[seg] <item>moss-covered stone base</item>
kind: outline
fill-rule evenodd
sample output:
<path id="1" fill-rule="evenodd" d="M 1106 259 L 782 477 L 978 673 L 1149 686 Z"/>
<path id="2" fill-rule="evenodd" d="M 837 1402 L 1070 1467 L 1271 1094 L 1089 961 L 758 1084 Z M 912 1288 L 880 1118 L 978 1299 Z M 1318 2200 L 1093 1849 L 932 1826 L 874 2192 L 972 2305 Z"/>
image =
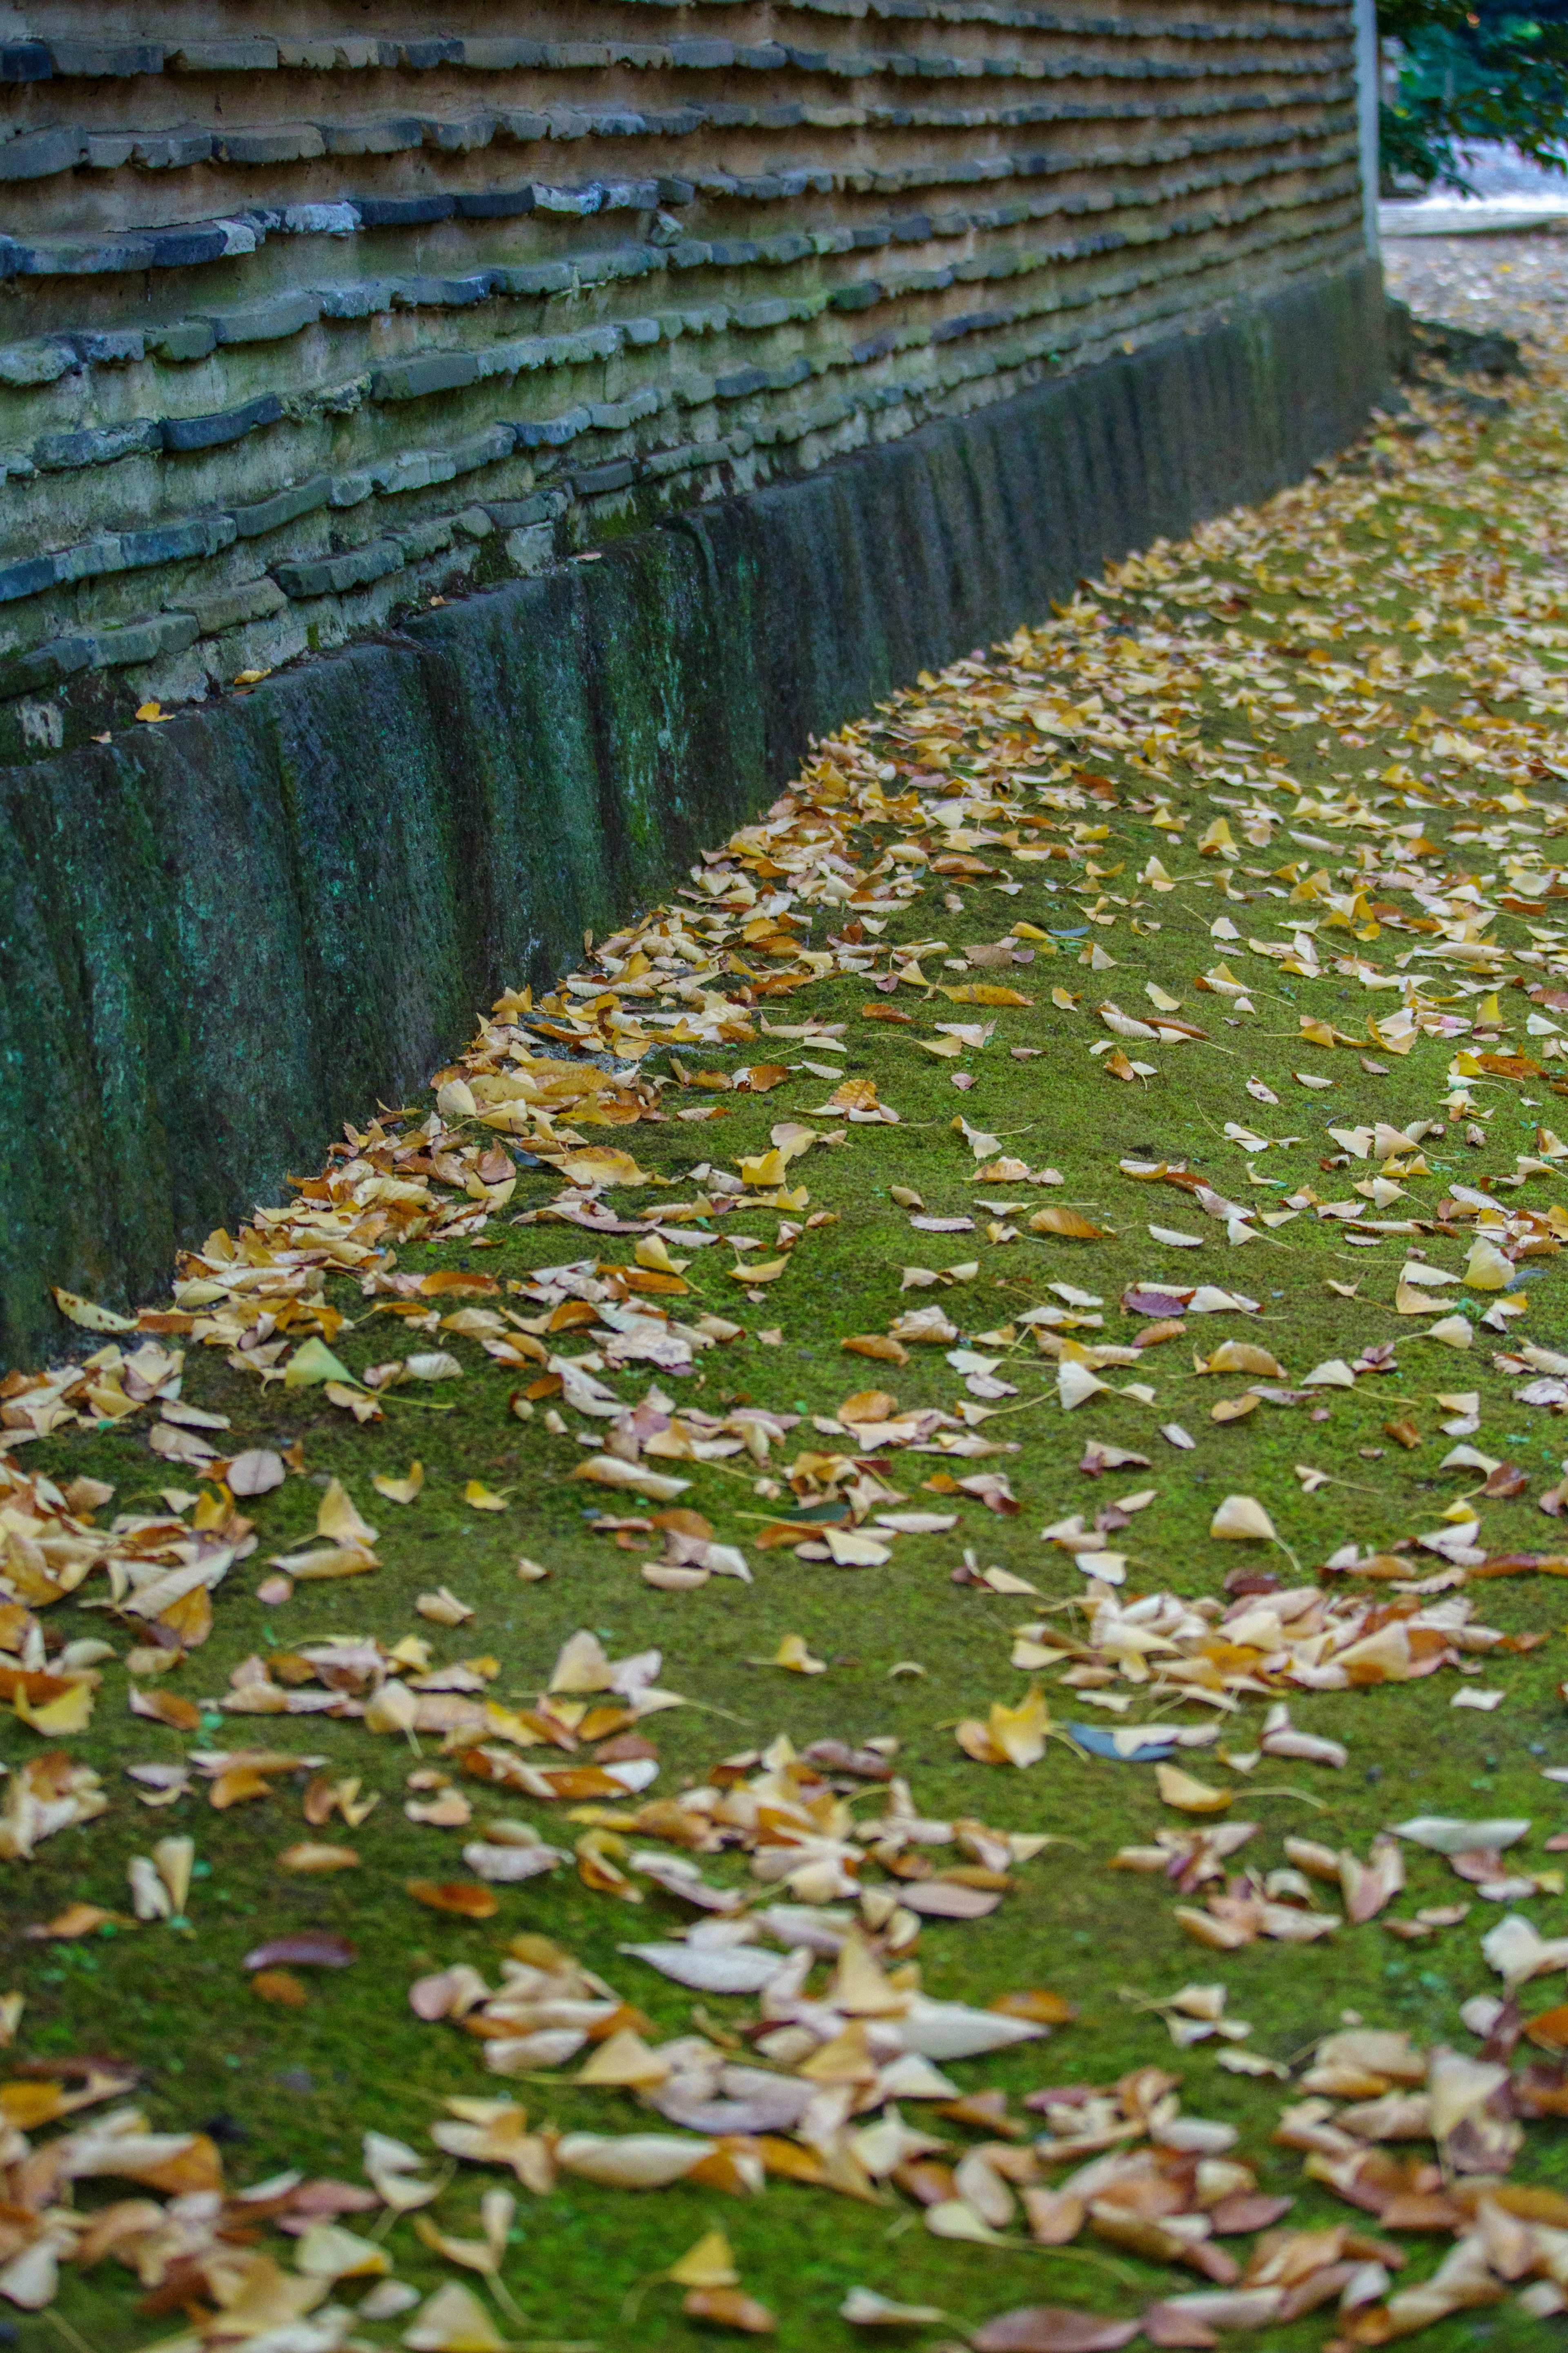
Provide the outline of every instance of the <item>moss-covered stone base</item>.
<path id="1" fill-rule="evenodd" d="M 411 617 L 402 630 L 269 679 L 253 691 L 0 776 L 0 1360 L 46 1354 L 57 1331 L 51 1282 L 115 1302 L 163 1282 L 176 1242 L 272 1194 L 286 1173 L 310 1167 L 338 1124 L 424 1079 L 502 983 L 541 978 L 776 789 L 819 733 L 912 677 L 1011 628 L 1106 559 L 1287 483 L 1356 432 L 1384 381 L 1381 275 L 1370 264 L 751 499 L 706 507 L 544 576 Z"/>

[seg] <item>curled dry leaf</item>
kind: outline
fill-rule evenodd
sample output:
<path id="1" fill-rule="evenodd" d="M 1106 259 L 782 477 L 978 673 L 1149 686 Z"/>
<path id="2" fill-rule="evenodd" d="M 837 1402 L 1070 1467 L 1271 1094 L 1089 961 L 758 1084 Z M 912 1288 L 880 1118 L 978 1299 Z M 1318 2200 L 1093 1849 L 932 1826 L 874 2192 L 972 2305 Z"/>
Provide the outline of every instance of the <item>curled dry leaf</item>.
<path id="1" fill-rule="evenodd" d="M 281 1968 L 263 1968 L 253 1974 L 250 1982 L 252 1992 L 264 2000 L 276 2005 L 301 2009 L 308 2004 L 309 1995 L 304 1983 L 289 1970 Z"/>
<path id="2" fill-rule="evenodd" d="M 1279 1538 L 1268 1513 L 1256 1499 L 1243 1495 L 1229 1495 L 1224 1499 L 1214 1513 L 1210 1525 L 1210 1535 L 1236 1540 L 1257 1541 L 1278 1544 Z"/>
<path id="3" fill-rule="evenodd" d="M 453 1595 L 448 1588 L 443 1586 L 431 1592 L 422 1593 L 416 1599 L 415 1608 L 418 1614 L 432 1622 L 450 1627 L 460 1625 L 476 1614 L 474 1609 Z"/>
<path id="4" fill-rule="evenodd" d="M 826 1672 L 826 1662 L 812 1654 L 804 1637 L 796 1634 L 784 1636 L 772 1660 L 753 1660 L 749 1663 L 776 1666 L 806 1675 L 815 1675 Z"/>
<path id="5" fill-rule="evenodd" d="M 900 2302 L 862 2285 L 849 2288 L 839 2308 L 839 2316 L 855 2327 L 898 2330 L 921 2328 L 941 2324 L 948 2316 L 941 2307 Z"/>
<path id="6" fill-rule="evenodd" d="M 1154 1769 L 1159 1793 L 1164 1803 L 1184 1811 L 1203 1814 L 1219 1813 L 1228 1810 L 1236 1793 L 1205 1784 L 1177 1767 L 1167 1763 L 1157 1763 Z"/>
<path id="7" fill-rule="evenodd" d="M 974 2353 L 1117 2353 L 1141 2333 L 1141 2320 L 1113 2320 L 1081 2310 L 1057 2306 L 1030 2306 L 1006 2313 L 984 2325 L 970 2339 Z"/>
<path id="8" fill-rule="evenodd" d="M 152 1719 L 181 1733 L 193 1733 L 201 1727 L 201 1709 L 181 1694 L 161 1690 L 144 1691 L 132 1687 L 129 1694 L 130 1711 L 132 1715 Z"/>
<path id="9" fill-rule="evenodd" d="M 441 1883 L 415 1878 L 405 1883 L 405 1892 L 416 1901 L 433 1910 L 476 1921 L 490 1918 L 499 1911 L 499 1900 L 488 1885 L 465 1883 Z"/>
<path id="10" fill-rule="evenodd" d="M 1034 1232 L 1077 1240 L 1094 1240 L 1108 1239 L 1108 1230 L 1072 1208 L 1052 1204 L 1032 1214 L 1028 1221 L 1029 1229 Z"/>
<path id="11" fill-rule="evenodd" d="M 735 2286 L 693 2287 L 684 2296 L 682 2309 L 689 2317 L 741 2333 L 754 2335 L 776 2335 L 778 2324 L 773 2313 L 758 2301 Z"/>
<path id="12" fill-rule="evenodd" d="M 449 2281 L 429 2297 L 403 2335 L 402 2343 L 413 2353 L 506 2353 L 506 2341 L 476 2295 L 459 2282 Z"/>
<path id="13" fill-rule="evenodd" d="M 233 1458 L 228 1466 L 226 1482 L 236 1497 L 255 1498 L 271 1492 L 284 1483 L 286 1472 L 281 1457 L 271 1449 L 248 1450 Z"/>
<path id="14" fill-rule="evenodd" d="M 846 1338 L 839 1344 L 843 1351 L 901 1367 L 910 1362 L 909 1351 L 900 1342 L 886 1335 L 860 1335 Z"/>
<path id="15" fill-rule="evenodd" d="M 425 1474 L 422 1462 L 416 1459 L 410 1465 L 406 1474 L 399 1475 L 382 1473 L 373 1473 L 372 1483 L 377 1493 L 386 1499 L 401 1505 L 410 1505 L 416 1500 L 423 1488 Z"/>
<path id="16" fill-rule="evenodd" d="M 306 1931 L 272 1938 L 249 1950 L 240 1965 L 250 1972 L 276 1968 L 309 1966 L 337 1968 L 350 1967 L 358 1957 L 356 1947 L 345 1937 L 327 1931 Z"/>
<path id="17" fill-rule="evenodd" d="M 713 2288 L 737 2285 L 740 2277 L 730 2243 L 723 2231 L 714 2228 L 704 2234 L 677 2263 L 671 2265 L 665 2275 L 672 2284 L 693 2288 Z"/>
<path id="18" fill-rule="evenodd" d="M 357 1852 L 346 1847 L 314 1841 L 298 1841 L 282 1852 L 278 1858 L 279 1868 L 289 1872 L 307 1874 L 332 1873 L 356 1867 L 361 1860 Z"/>

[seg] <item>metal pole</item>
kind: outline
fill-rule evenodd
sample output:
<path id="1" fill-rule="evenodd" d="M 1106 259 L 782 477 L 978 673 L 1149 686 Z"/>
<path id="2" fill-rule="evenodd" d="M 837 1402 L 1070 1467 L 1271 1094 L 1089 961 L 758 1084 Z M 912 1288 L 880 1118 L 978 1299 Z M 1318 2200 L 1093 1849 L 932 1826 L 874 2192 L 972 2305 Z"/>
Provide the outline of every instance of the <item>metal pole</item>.
<path id="1" fill-rule="evenodd" d="M 1379 162 L 1379 95 L 1380 69 L 1375 0 L 1354 0 L 1358 118 L 1364 239 L 1369 257 L 1379 259 L 1381 251 L 1378 218 Z"/>

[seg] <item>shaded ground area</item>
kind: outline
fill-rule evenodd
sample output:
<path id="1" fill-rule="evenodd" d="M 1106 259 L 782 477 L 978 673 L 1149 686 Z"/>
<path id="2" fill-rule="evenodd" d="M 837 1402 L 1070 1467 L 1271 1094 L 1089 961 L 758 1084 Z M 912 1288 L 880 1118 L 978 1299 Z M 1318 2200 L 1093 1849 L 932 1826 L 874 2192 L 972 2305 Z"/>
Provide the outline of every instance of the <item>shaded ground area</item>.
<path id="1" fill-rule="evenodd" d="M 1563 400 L 1542 248 L 1484 295 L 1537 340 L 1507 415 L 1427 392 L 1307 487 L 1129 562 L 1042 627 L 931 680 L 829 743 L 786 797 L 538 1003 L 510 994 L 420 1103 L 371 1113 L 289 1203 L 186 1259 L 168 1305 L 125 1327 L 79 1300 L 58 1370 L 5 1383 L 0 1853 L 6 1854 L 0 2285 L 29 2345 L 491 2353 L 501 2344 L 679 2348 L 749 2331 L 812 2352 L 879 2341 L 1011 2353 L 1229 2342 L 1540 2346 L 1568 2282 L 1562 1704 L 1563 1099 L 1568 1095 Z"/>
<path id="2" fill-rule="evenodd" d="M 1568 237 L 1554 231 L 1528 234 L 1386 239 L 1384 259 L 1387 290 L 1421 315 L 1441 318 L 1467 327 L 1485 326 L 1548 343 L 1560 332 L 1563 311 L 1568 309 Z"/>

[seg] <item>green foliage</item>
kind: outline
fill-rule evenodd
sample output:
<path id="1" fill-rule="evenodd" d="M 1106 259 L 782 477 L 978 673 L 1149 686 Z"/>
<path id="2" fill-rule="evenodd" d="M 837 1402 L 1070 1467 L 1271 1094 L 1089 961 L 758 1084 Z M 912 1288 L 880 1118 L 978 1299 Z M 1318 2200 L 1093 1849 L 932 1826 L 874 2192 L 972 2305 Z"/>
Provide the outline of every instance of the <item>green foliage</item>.
<path id="1" fill-rule="evenodd" d="M 1524 14 L 1503 0 L 1378 0 L 1379 40 L 1397 47 L 1397 84 L 1391 97 L 1385 87 L 1380 115 L 1383 178 L 1386 187 L 1442 184 L 1468 190 L 1462 148 L 1473 141 L 1505 141 L 1539 164 L 1568 171 L 1563 144 L 1568 131 L 1568 4 L 1549 0 Z"/>

